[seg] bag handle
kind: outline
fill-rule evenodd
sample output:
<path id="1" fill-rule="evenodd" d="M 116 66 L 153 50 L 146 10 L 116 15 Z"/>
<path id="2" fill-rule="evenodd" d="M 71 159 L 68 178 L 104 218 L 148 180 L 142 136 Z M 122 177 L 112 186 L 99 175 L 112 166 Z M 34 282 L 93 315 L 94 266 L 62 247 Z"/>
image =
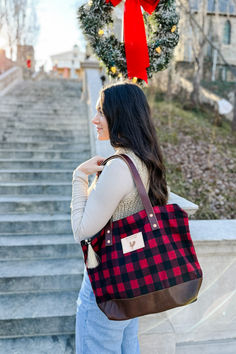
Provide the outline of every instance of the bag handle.
<path id="1" fill-rule="evenodd" d="M 155 214 L 151 203 L 148 195 L 141 179 L 137 169 L 130 157 L 125 154 L 116 154 L 118 155 L 113 155 L 104 160 L 101 164 L 101 165 L 105 165 L 108 161 L 113 159 L 116 158 L 122 158 L 122 159 L 128 166 L 134 179 L 137 189 L 141 199 L 149 221 L 151 228 L 153 231 L 159 228 L 160 228 Z M 111 218 L 106 225 L 104 229 L 105 233 L 105 245 L 108 246 L 112 245 L 112 218 Z M 102 171 L 98 171 L 97 174 L 98 178 Z"/>

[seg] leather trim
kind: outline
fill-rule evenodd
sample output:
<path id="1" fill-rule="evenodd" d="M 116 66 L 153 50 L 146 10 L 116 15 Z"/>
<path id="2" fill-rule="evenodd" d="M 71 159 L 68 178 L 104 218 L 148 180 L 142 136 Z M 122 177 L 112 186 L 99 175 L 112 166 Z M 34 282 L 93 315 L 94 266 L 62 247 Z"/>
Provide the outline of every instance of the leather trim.
<path id="1" fill-rule="evenodd" d="M 155 291 L 147 294 L 132 298 L 126 299 L 115 299 L 103 302 L 97 304 L 103 313 L 111 320 L 125 320 L 149 314 L 162 312 L 170 309 L 175 307 L 182 306 L 189 304 L 197 300 L 197 296 L 202 282 L 202 277 L 189 281 L 164 289 Z"/>

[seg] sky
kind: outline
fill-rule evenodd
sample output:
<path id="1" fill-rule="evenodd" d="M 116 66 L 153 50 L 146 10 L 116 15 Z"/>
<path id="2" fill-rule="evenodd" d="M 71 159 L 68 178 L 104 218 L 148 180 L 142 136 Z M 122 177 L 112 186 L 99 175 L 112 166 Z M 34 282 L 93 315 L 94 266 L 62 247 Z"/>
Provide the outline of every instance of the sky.
<path id="1" fill-rule="evenodd" d="M 76 43 L 83 51 L 85 44 L 79 26 L 76 13 L 79 6 L 88 1 L 78 0 L 39 0 L 37 8 L 38 19 L 40 27 L 40 31 L 37 43 L 35 47 L 35 57 L 37 61 L 36 71 L 40 65 L 45 65 L 45 70 L 51 70 L 51 64 L 50 55 L 57 54 L 66 51 L 72 50 L 73 47 Z"/>
<path id="2" fill-rule="evenodd" d="M 76 43 L 84 52 L 85 48 L 85 42 L 81 31 L 79 28 L 79 24 L 77 18 L 77 8 L 88 1 L 86 0 L 37 0 L 37 13 L 40 30 L 35 47 L 36 70 L 38 70 L 39 66 L 44 65 L 45 70 L 49 71 L 52 66 L 50 56 L 56 54 L 71 50 Z M 0 47 L 6 48 L 6 53 L 9 57 L 9 50 L 6 46 L 6 40 L 2 33 L 0 36 Z"/>

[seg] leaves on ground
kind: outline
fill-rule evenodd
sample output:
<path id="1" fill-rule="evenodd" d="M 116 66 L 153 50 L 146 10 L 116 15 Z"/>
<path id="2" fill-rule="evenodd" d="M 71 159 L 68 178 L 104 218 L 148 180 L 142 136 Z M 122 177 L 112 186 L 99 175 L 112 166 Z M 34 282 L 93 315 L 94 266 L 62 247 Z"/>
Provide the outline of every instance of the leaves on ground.
<path id="1" fill-rule="evenodd" d="M 230 122 L 223 121 L 221 126 L 214 125 L 214 113 L 209 111 L 188 111 L 183 109 L 181 103 L 177 101 L 166 102 L 161 96 L 146 89 L 146 93 L 150 104 L 159 140 L 163 153 L 167 169 L 167 180 L 172 192 L 177 194 L 195 203 L 199 206 L 199 210 L 190 218 L 195 219 L 229 219 L 236 218 L 236 177 L 236 135 L 231 131 Z"/>

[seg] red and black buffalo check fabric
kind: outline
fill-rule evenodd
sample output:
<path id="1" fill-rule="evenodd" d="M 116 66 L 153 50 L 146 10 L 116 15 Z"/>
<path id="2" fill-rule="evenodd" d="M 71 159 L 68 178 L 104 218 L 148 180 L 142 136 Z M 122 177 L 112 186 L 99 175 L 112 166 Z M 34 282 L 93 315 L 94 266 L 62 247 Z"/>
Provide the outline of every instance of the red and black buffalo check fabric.
<path id="1" fill-rule="evenodd" d="M 153 206 L 160 228 L 152 232 L 145 209 L 128 217 L 112 222 L 112 234 L 113 242 L 112 246 L 105 246 L 105 234 L 103 229 L 91 238 L 91 244 L 95 252 L 99 255 L 101 262 L 96 268 L 91 269 L 87 269 L 97 303 L 113 299 L 124 299 L 131 298 L 146 294 L 151 292 L 171 287 L 201 277 L 202 273 L 191 238 L 189 229 L 188 214 L 177 204 L 168 204 L 164 206 Z M 145 247 L 123 254 L 121 239 L 142 231 Z M 88 244 L 83 240 L 81 244 L 84 255 L 84 260 L 86 263 Z"/>

